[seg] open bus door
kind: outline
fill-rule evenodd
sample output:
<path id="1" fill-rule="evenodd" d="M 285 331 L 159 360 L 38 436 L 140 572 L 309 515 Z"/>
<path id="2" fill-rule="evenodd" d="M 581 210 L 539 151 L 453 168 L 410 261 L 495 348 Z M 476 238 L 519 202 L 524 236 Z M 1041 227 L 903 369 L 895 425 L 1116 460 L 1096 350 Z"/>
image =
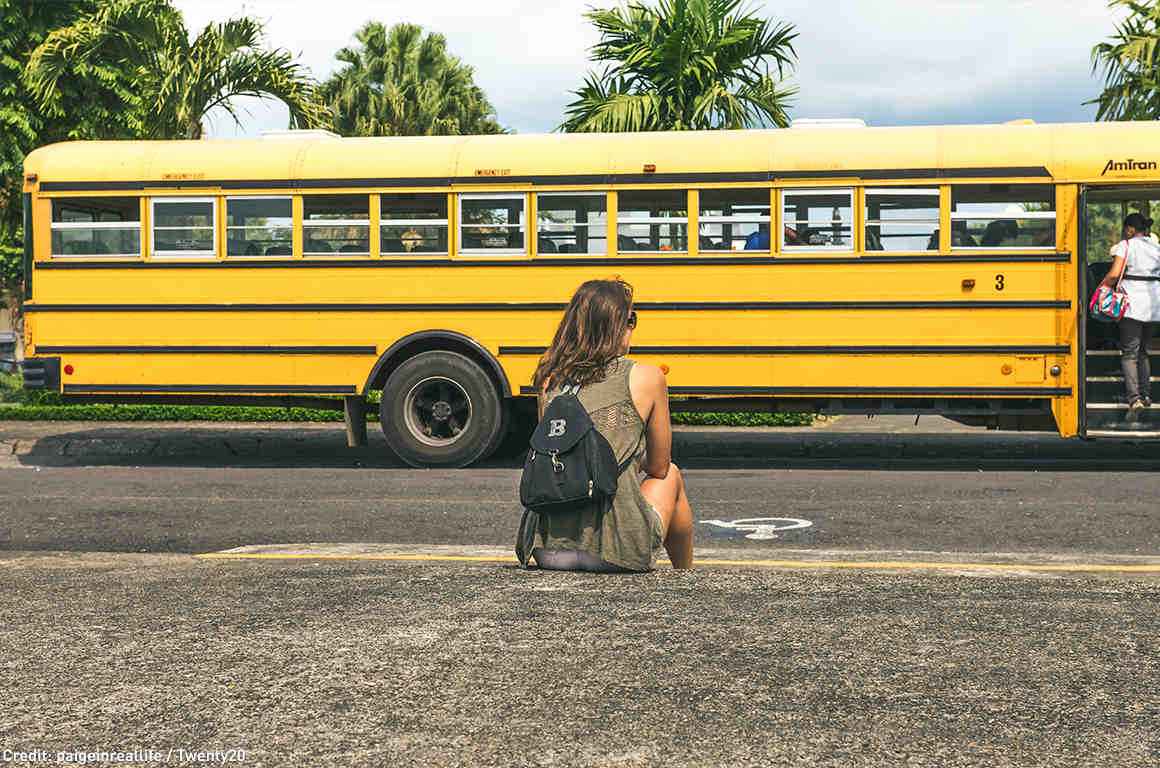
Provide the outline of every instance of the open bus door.
<path id="1" fill-rule="evenodd" d="M 1160 405 L 1153 405 L 1138 422 L 1127 422 L 1127 402 L 1121 370 L 1117 324 L 1090 319 L 1087 308 L 1091 294 L 1110 268 L 1112 260 L 1107 251 L 1118 241 L 1123 218 L 1132 210 L 1160 211 L 1160 186 L 1091 185 L 1081 188 L 1079 198 L 1079 274 L 1076 282 L 1079 287 L 1077 328 L 1080 349 L 1079 376 L 1084 383 L 1079 394 L 1080 416 L 1079 435 L 1090 438 L 1125 437 L 1136 439 L 1160 439 Z M 1160 341 L 1153 339 L 1149 347 L 1153 386 L 1160 382 Z"/>

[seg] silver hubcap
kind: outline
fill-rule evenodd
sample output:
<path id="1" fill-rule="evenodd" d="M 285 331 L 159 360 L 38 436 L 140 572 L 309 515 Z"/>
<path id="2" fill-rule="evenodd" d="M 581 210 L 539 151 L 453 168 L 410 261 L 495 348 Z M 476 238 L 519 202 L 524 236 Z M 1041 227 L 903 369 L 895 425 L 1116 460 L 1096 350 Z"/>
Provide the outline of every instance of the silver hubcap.
<path id="1" fill-rule="evenodd" d="M 413 386 L 406 396 L 404 404 L 404 420 L 408 430 L 418 441 L 431 446 L 448 446 L 458 441 L 470 424 L 472 413 L 471 399 L 462 386 L 449 378 L 437 376 L 425 378 Z"/>

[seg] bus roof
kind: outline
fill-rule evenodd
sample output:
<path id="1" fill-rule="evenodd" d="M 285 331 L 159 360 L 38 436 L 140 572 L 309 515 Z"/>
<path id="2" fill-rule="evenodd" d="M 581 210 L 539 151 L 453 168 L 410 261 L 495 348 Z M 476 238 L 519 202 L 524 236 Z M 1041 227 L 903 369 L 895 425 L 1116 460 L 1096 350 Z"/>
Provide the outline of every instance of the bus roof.
<path id="1" fill-rule="evenodd" d="M 215 182 L 254 182 L 253 188 L 273 181 L 292 189 L 294 182 L 340 180 L 393 180 L 396 186 L 456 183 L 525 183 L 541 179 L 558 184 L 610 182 L 655 173 L 655 182 L 697 181 L 703 175 L 751 174 L 755 178 L 892 178 L 888 171 L 907 171 L 898 178 L 1052 177 L 1057 181 L 1155 180 L 1160 177 L 1160 122 L 1123 122 L 1119 123 L 1023 124 L 953 126 L 715 131 L 599 134 L 521 134 L 492 136 L 335 138 L 314 134 L 301 137 L 167 141 L 66 142 L 39 148 L 26 157 L 25 174 L 36 174 L 42 189 L 51 190 L 54 184 L 77 183 L 92 189 L 117 188 L 181 187 L 187 179 L 190 186 L 213 187 Z"/>

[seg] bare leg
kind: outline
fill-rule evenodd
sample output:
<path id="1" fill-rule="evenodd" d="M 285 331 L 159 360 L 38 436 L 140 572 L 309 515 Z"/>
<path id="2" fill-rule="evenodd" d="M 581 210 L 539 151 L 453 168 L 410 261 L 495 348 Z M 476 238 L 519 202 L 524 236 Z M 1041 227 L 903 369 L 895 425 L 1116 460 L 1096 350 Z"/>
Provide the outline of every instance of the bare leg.
<path id="1" fill-rule="evenodd" d="M 693 560 L 693 513 L 686 492 L 682 473 L 675 464 L 671 464 L 665 479 L 648 478 L 642 482 L 642 493 L 657 511 L 661 517 L 664 546 L 674 567 L 680 569 L 691 568 Z"/>

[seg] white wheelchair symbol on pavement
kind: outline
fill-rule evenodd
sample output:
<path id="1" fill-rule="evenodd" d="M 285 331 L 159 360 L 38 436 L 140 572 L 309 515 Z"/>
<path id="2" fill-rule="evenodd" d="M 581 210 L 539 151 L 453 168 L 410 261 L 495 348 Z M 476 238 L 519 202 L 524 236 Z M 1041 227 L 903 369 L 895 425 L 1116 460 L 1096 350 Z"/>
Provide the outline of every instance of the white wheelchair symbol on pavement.
<path id="1" fill-rule="evenodd" d="M 812 527 L 813 523 L 807 520 L 781 517 L 771 517 L 769 518 L 748 518 L 731 521 L 713 520 L 703 520 L 698 522 L 720 529 L 743 533 L 745 538 L 753 540 L 767 540 L 779 538 L 778 533 Z"/>

